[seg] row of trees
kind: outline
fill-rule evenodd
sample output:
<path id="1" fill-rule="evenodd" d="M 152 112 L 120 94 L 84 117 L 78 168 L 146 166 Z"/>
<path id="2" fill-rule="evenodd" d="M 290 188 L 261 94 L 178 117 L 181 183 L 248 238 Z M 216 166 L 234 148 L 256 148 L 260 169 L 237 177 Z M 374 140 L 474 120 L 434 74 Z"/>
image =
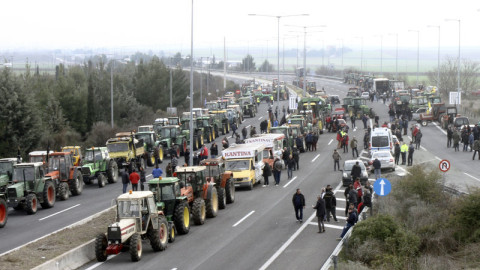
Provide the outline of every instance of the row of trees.
<path id="1" fill-rule="evenodd" d="M 63 145 L 101 146 L 105 144 L 105 137 L 112 136 L 117 130 L 131 130 L 142 124 L 151 124 L 156 117 L 166 116 L 166 109 L 170 103 L 170 70 L 162 60 L 155 56 L 137 57 L 136 61 L 109 60 L 104 56 L 94 56 L 81 65 L 67 67 L 61 64 L 56 67 L 55 74 L 41 74 L 37 68 L 32 71 L 28 62 L 24 74 L 16 75 L 8 67 L 0 71 L 0 157 L 15 157 L 19 148 L 23 156 L 33 150 L 50 148 L 58 150 Z M 189 73 L 178 67 L 172 70 L 172 103 L 180 113 L 189 109 Z M 200 99 L 200 87 L 204 91 L 203 98 L 210 94 L 210 98 L 215 98 L 217 94 L 216 89 L 223 89 L 223 79 L 204 73 L 194 73 L 194 106 L 199 107 L 204 104 Z M 111 77 L 113 77 L 113 86 L 114 128 L 110 127 L 111 109 Z M 235 89 L 233 82 L 228 82 L 226 91 Z M 206 89 L 208 78 L 210 89 Z"/>

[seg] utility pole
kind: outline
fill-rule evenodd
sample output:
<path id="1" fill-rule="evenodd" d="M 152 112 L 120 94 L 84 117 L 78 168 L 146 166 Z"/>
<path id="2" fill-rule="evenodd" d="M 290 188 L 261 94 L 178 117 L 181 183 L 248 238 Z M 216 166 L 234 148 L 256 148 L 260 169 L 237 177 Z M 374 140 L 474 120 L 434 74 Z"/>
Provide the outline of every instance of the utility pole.
<path id="1" fill-rule="evenodd" d="M 224 93 L 226 90 L 226 67 L 227 63 L 226 54 L 226 39 L 224 36 L 224 68 L 223 66 L 224 70 L 224 76 L 223 81 Z"/>

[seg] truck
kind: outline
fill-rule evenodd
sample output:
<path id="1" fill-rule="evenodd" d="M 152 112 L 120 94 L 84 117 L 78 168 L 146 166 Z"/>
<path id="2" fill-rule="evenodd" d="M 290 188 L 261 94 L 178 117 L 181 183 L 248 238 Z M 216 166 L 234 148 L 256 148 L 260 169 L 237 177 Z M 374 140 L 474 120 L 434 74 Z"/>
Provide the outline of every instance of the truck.
<path id="1" fill-rule="evenodd" d="M 233 176 L 235 187 L 247 187 L 247 189 L 252 190 L 255 184 L 260 184 L 263 178 L 263 170 L 264 166 L 263 159 L 263 150 L 265 149 L 265 145 L 261 143 L 251 143 L 249 144 L 234 144 L 222 151 L 222 155 L 225 160 L 225 168 L 226 172 L 231 172 Z"/>
<path id="2" fill-rule="evenodd" d="M 82 157 L 83 157 L 82 153 L 81 148 L 80 146 L 65 146 L 61 148 L 62 152 L 70 152 L 72 153 L 73 163 L 76 166 L 81 166 L 82 162 Z"/>
<path id="3" fill-rule="evenodd" d="M 91 184 L 92 181 L 96 179 L 97 183 L 100 188 L 104 187 L 108 180 L 108 183 L 116 183 L 118 175 L 118 166 L 116 161 L 110 158 L 107 147 L 93 147 L 86 149 L 85 154 L 83 165 L 81 169 L 83 180 L 85 184 Z"/>
<path id="4" fill-rule="evenodd" d="M 116 134 L 116 137 L 107 140 L 106 144 L 110 157 L 114 159 L 117 163 L 119 169 L 124 169 L 130 172 L 141 167 L 146 168 L 146 159 L 147 157 L 145 149 L 143 140 L 139 140 L 135 138 L 134 132 L 121 132 Z"/>
<path id="5" fill-rule="evenodd" d="M 372 87 L 372 91 L 375 93 L 377 93 L 377 96 L 380 96 L 384 94 L 387 95 L 391 92 L 390 87 L 389 79 L 385 78 L 377 78 L 373 79 Z"/>
<path id="6" fill-rule="evenodd" d="M 148 239 L 154 252 L 166 250 L 167 244 L 170 237 L 168 223 L 162 212 L 157 210 L 157 205 L 155 202 L 153 192 L 149 191 L 131 191 L 117 197 L 116 202 L 116 221 L 107 227 L 107 233 L 100 233 L 95 239 L 95 254 L 97 261 L 102 262 L 106 261 L 109 255 L 119 254 L 123 249 L 128 250 L 132 261 L 136 262 L 141 260 L 143 252 L 143 245 L 142 240 Z"/>

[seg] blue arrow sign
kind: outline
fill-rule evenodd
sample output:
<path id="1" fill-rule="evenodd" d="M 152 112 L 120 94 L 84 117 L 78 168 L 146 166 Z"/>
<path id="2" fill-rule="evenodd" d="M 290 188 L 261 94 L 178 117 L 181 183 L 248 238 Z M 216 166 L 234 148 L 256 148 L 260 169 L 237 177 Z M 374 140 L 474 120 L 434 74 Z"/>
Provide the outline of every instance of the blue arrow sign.
<path id="1" fill-rule="evenodd" d="M 383 178 L 378 178 L 374 183 L 373 188 L 376 194 L 380 196 L 384 196 L 388 195 L 391 191 L 391 184 L 387 179 Z"/>

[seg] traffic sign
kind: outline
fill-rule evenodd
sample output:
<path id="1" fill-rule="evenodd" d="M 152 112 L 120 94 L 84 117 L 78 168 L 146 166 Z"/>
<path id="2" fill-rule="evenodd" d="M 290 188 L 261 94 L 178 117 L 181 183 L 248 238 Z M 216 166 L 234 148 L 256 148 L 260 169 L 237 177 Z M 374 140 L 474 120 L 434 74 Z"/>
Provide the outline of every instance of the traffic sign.
<path id="1" fill-rule="evenodd" d="M 385 178 L 378 178 L 374 183 L 373 188 L 376 194 L 380 196 L 384 196 L 388 195 L 391 191 L 391 189 L 392 187 L 390 182 Z"/>
<path id="2" fill-rule="evenodd" d="M 447 172 L 450 168 L 450 162 L 447 160 L 441 160 L 439 163 L 439 169 L 443 172 Z"/>

